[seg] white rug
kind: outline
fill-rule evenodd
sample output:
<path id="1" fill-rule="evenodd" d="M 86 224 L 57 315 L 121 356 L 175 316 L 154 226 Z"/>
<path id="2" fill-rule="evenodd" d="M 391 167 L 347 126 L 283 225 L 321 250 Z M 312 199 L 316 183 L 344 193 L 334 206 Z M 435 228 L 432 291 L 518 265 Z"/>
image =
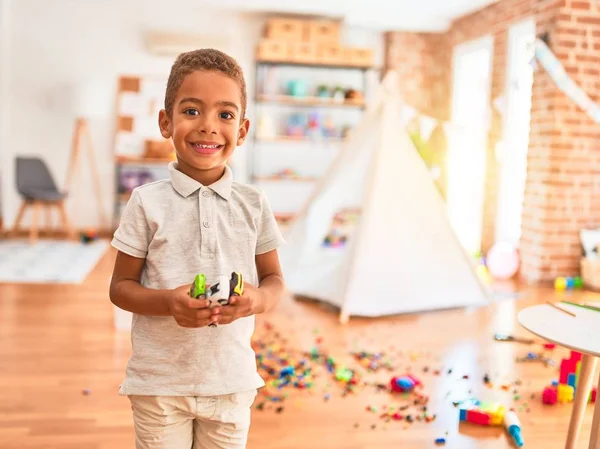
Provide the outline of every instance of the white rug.
<path id="1" fill-rule="evenodd" d="M 108 248 L 108 242 L 104 240 L 98 240 L 87 244 L 71 241 L 49 240 L 39 240 L 35 245 L 31 245 L 25 240 L 8 240 L 0 242 L 0 282 L 5 283 L 62 283 L 81 284 Z"/>

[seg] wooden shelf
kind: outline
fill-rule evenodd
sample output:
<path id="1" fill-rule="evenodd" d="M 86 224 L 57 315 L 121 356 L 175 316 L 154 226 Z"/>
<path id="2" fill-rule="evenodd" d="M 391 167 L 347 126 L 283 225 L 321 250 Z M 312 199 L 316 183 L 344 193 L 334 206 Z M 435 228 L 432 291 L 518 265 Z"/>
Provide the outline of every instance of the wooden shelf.
<path id="1" fill-rule="evenodd" d="M 365 105 L 364 99 L 347 99 L 342 102 L 334 100 L 333 98 L 326 98 L 310 96 L 304 97 L 297 97 L 286 95 L 268 96 L 270 95 L 260 95 L 256 98 L 258 102 L 267 103 L 274 103 L 283 105 L 287 105 L 309 107 L 332 107 L 349 108 L 364 107 Z"/>
<path id="2" fill-rule="evenodd" d="M 373 66 L 364 66 L 344 64 L 330 64 L 310 63 L 290 61 L 284 61 L 264 60 L 256 59 L 257 65 L 289 66 L 300 67 L 327 69 L 357 70 L 361 71 L 365 71 L 373 69 L 377 70 L 377 67 Z"/>
<path id="3" fill-rule="evenodd" d="M 131 193 L 119 193 L 118 196 L 119 202 L 124 203 L 128 202 L 131 196 Z"/>
<path id="4" fill-rule="evenodd" d="M 326 137 L 319 137 L 295 136 L 290 136 L 280 135 L 282 136 L 266 137 L 257 137 L 257 141 L 262 142 L 293 142 L 308 143 L 312 142 L 327 143 L 331 142 L 334 143 L 341 142 L 345 140 L 344 138 Z"/>
<path id="5" fill-rule="evenodd" d="M 310 183 L 318 181 L 318 178 L 313 177 L 309 177 L 299 176 L 295 177 L 289 176 L 291 177 L 268 176 L 257 176 L 253 178 L 258 181 L 265 182 L 284 182 L 288 181 L 295 182 L 303 182 Z"/>
<path id="6" fill-rule="evenodd" d="M 140 156 L 122 156 L 116 155 L 116 162 L 122 164 L 137 164 L 160 165 L 166 165 L 174 160 L 170 158 L 147 158 Z"/>

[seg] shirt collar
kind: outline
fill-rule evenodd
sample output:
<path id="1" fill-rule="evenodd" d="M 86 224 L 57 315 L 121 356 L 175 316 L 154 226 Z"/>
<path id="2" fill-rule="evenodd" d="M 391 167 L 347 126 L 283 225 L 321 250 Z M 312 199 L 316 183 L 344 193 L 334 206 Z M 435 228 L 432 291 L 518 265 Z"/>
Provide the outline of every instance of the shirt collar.
<path id="1" fill-rule="evenodd" d="M 182 172 L 178 170 L 178 166 L 176 161 L 171 161 L 168 166 L 169 175 L 174 189 L 185 198 L 204 186 L 202 184 L 186 175 Z M 231 190 L 233 179 L 231 169 L 226 165 L 223 176 L 217 181 L 207 187 L 215 192 L 224 199 L 227 200 L 231 197 Z"/>

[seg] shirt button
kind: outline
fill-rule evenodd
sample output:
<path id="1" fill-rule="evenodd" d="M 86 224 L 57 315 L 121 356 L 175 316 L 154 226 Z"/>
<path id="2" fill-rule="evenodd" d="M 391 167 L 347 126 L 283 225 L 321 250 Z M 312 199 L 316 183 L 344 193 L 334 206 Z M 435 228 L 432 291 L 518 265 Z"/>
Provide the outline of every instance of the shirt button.
<path id="1" fill-rule="evenodd" d="M 201 194 L 206 198 L 208 198 L 210 195 L 211 194 L 207 191 L 205 191 Z"/>
<path id="2" fill-rule="evenodd" d="M 203 224 L 204 227 L 207 228 L 209 227 L 209 223 L 208 221 L 204 221 Z"/>

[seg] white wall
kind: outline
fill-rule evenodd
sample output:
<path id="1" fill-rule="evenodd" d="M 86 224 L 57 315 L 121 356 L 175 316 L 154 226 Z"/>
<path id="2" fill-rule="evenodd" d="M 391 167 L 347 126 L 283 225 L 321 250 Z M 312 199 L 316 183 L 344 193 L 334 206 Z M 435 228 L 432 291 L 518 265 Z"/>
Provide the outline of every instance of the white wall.
<path id="1" fill-rule="evenodd" d="M 9 64 L 10 58 L 9 54 L 10 46 L 10 10 L 11 0 L 0 0 L 0 217 L 4 217 L 4 213 L 7 203 L 6 195 L 10 190 L 5 187 L 12 184 L 13 179 L 12 172 L 12 153 L 9 149 L 9 135 L 8 137 L 9 125 L 10 105 L 9 98 Z"/>
<path id="2" fill-rule="evenodd" d="M 246 74 L 249 101 L 248 114 L 252 120 L 254 88 L 254 57 L 256 44 L 262 32 L 264 16 L 210 10 L 190 0 L 111 0 L 93 1 L 71 0 L 19 0 L 13 3 L 11 34 L 12 65 L 10 91 L 12 102 L 10 135 L 8 145 L 15 154 L 35 154 L 44 157 L 59 184 L 64 184 L 75 116 L 82 113 L 88 116 L 94 145 L 96 162 L 100 172 L 105 208 L 112 218 L 114 184 L 113 141 L 115 120 L 114 111 L 117 77 L 122 74 L 167 76 L 174 57 L 160 57 L 149 54 L 143 47 L 143 32 L 150 29 L 162 31 L 212 33 L 230 44 L 226 50 L 239 61 Z M 69 202 L 70 215 L 77 226 L 94 226 L 98 224 L 94 195 L 87 165 L 83 165 L 80 183 Z M 5 223 L 11 225 L 19 202 L 12 180 L 4 182 Z M 382 60 L 383 46 L 381 33 L 367 33 L 368 40 L 358 31 L 353 42 L 358 45 L 377 43 L 378 59 Z M 242 160 L 247 149 L 241 149 L 238 161 Z"/>

